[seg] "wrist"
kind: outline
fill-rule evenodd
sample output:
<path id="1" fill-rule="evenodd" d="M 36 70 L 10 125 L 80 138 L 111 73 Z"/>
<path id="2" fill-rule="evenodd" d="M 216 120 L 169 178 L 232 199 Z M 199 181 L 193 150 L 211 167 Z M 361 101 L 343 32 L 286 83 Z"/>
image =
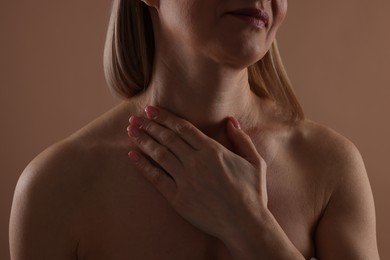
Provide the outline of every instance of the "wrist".
<path id="1" fill-rule="evenodd" d="M 278 223 L 271 212 L 267 209 L 266 211 L 256 214 L 247 217 L 245 220 L 241 221 L 231 228 L 230 235 L 226 235 L 222 240 L 225 244 L 235 259 L 245 260 L 260 259 L 305 259 L 302 255 L 292 243 Z"/>
<path id="2" fill-rule="evenodd" d="M 257 240 L 259 240 L 255 242 L 266 240 L 269 227 L 272 222 L 271 220 L 273 217 L 272 213 L 267 209 L 263 212 L 260 212 L 253 214 L 248 215 L 241 219 L 236 221 L 225 230 L 226 231 L 223 238 L 220 239 L 227 245 L 232 248 L 248 247 L 251 241 L 246 241 L 250 237 L 256 236 Z"/>

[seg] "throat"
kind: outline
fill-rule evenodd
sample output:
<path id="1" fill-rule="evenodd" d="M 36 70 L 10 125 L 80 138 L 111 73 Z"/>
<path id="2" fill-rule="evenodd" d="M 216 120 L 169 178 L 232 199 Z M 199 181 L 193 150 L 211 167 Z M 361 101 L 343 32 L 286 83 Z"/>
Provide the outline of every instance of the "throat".
<path id="1" fill-rule="evenodd" d="M 160 58 L 155 61 L 153 76 L 147 89 L 139 96 L 141 104 L 141 106 L 152 105 L 160 107 L 191 123 L 209 137 L 227 145 L 226 132 L 227 117 L 235 117 L 240 123 L 243 129 L 251 129 L 257 127 L 263 118 L 261 114 L 263 100 L 254 93 L 250 88 L 247 69 L 237 69 L 227 68 L 217 64 L 205 62 L 184 62 L 178 63 L 175 59 L 169 58 L 164 59 Z"/>
<path id="2" fill-rule="evenodd" d="M 146 105 L 152 105 L 160 107 L 190 122 L 208 136 L 215 139 L 219 139 L 224 135 L 228 117 L 232 116 L 239 120 L 240 124 L 246 128 L 252 128 L 256 123 L 255 117 L 259 113 L 252 108 L 258 106 L 255 103 L 259 102 L 259 98 L 250 90 L 249 85 L 238 88 L 234 91 L 230 89 L 224 90 L 217 90 L 210 87 L 198 87 L 196 90 L 191 87 L 177 86 L 172 90 L 167 86 L 163 92 L 164 87 L 158 87 L 159 91 L 153 90 L 157 87 L 151 87 L 145 98 Z"/>

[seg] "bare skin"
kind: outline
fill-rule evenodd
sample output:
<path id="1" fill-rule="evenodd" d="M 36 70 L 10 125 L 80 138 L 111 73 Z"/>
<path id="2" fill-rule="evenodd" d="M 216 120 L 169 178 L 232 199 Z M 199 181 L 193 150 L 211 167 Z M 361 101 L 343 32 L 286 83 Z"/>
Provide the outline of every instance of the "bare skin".
<path id="1" fill-rule="evenodd" d="M 187 15 L 175 8 L 193 7 L 199 14 L 204 12 L 202 4 L 207 7 L 226 2 L 218 0 L 205 1 L 158 1 L 145 1 L 154 9 L 152 14 L 156 32 L 156 57 L 152 81 L 146 92 L 126 101 L 63 141 L 49 148 L 30 163 L 19 180 L 15 195 L 11 217 L 10 234 L 12 260 L 33 259 L 194 259 L 233 259 L 232 248 L 221 240 L 197 228 L 175 212 L 167 201 L 130 161 L 127 153 L 138 148 L 126 132 L 130 116 L 136 115 L 143 116 L 145 105 L 159 106 L 190 122 L 198 129 L 227 148 L 234 150 L 226 132 L 226 117 L 232 116 L 240 121 L 243 131 L 248 134 L 267 165 L 266 191 L 268 198 L 267 208 L 282 229 L 274 232 L 282 232 L 304 258 L 315 256 L 321 259 L 379 259 L 376 244 L 374 204 L 368 178 L 359 152 L 348 140 L 329 129 L 306 120 L 296 124 L 286 123 L 280 109 L 271 101 L 257 97 L 249 88 L 246 67 L 262 57 L 269 48 L 285 10 L 286 0 L 264 1 L 264 7 L 271 15 L 269 30 L 265 34 L 243 28 L 241 23 L 227 16 L 217 23 L 219 35 L 208 38 L 211 34 L 196 30 L 202 28 L 215 29 L 210 15 L 200 22 L 210 22 L 209 26 L 194 25 L 193 29 L 199 37 L 188 38 L 186 26 L 180 31 L 180 24 L 195 19 L 172 21 L 172 13 Z M 219 37 L 225 33 L 231 33 L 231 27 L 240 32 L 239 37 L 230 41 Z M 227 42 L 217 52 L 204 46 L 210 43 Z M 176 44 L 171 38 L 187 36 L 188 45 Z"/>
<path id="2" fill-rule="evenodd" d="M 231 259 L 228 248 L 219 240 L 197 229 L 177 215 L 167 202 L 145 178 L 136 171 L 126 156 L 132 144 L 125 131 L 129 114 L 142 114 L 142 109 L 133 102 L 128 102 L 119 106 L 69 138 L 45 151 L 30 164 L 21 177 L 16 191 L 11 220 L 11 245 L 12 259 L 210 259 Z M 263 141 L 259 141 L 258 150 L 264 154 L 264 147 L 269 147 L 269 154 L 274 154 L 273 150 L 278 149 L 277 154 L 268 168 L 267 177 L 268 207 L 292 242 L 306 258 L 316 255 L 324 259 L 340 259 L 344 256 L 354 256 L 347 259 L 377 259 L 375 236 L 375 219 L 371 192 L 365 171 L 357 151 L 347 140 L 330 130 L 306 121 L 294 127 L 286 127 L 276 122 L 269 123 Z M 337 185 L 346 180 L 354 184 L 338 191 Z M 329 203 L 332 196 L 336 196 L 333 203 Z"/>

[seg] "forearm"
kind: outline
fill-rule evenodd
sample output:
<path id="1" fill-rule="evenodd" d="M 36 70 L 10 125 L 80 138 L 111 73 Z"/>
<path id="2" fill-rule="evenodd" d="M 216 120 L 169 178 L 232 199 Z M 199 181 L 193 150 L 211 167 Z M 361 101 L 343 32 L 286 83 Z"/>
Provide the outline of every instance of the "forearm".
<path id="1" fill-rule="evenodd" d="M 248 216 L 245 221 L 243 221 L 239 224 L 237 223 L 226 235 L 222 240 L 226 245 L 233 257 L 238 260 L 284 259 L 282 260 L 291 259 L 305 259 L 304 257 L 293 244 L 287 236 L 274 217 L 268 210 L 266 213 L 261 216 Z"/>

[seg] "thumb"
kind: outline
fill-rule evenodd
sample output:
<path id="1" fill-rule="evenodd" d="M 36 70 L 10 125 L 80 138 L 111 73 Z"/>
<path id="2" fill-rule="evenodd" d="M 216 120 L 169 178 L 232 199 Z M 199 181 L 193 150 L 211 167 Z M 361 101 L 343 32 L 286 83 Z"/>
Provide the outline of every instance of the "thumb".
<path id="1" fill-rule="evenodd" d="M 254 144 L 249 136 L 242 130 L 240 125 L 237 119 L 233 117 L 228 117 L 227 127 L 227 131 L 228 137 L 233 144 L 237 154 L 247 160 L 251 163 L 255 165 L 261 164 L 261 159 L 259 154 Z"/>

